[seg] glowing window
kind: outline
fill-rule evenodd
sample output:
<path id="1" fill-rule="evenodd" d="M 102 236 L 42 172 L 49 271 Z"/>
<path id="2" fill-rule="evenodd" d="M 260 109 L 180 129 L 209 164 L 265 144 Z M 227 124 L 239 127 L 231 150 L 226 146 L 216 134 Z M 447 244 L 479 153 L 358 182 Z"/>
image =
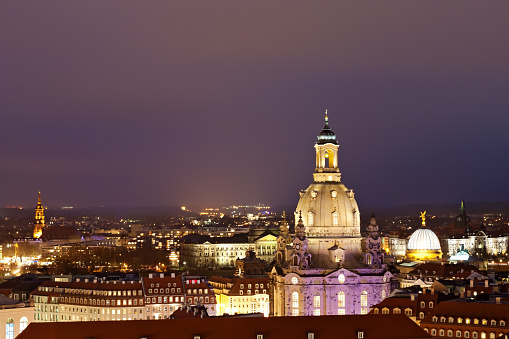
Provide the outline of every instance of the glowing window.
<path id="1" fill-rule="evenodd" d="M 22 332 L 28 325 L 28 321 L 27 317 L 22 317 L 20 320 L 20 332 Z"/>
<path id="2" fill-rule="evenodd" d="M 298 279 L 296 277 L 292 277 L 291 279 L 291 283 L 295 285 L 296 284 L 298 283 Z"/>
<path id="3" fill-rule="evenodd" d="M 12 318 L 8 318 L 8 319 L 6 323 L 6 334 L 5 338 L 8 339 L 14 339 L 14 322 Z"/>
<path id="4" fill-rule="evenodd" d="M 338 307 L 340 308 L 344 308 L 345 306 L 345 293 L 343 292 L 339 292 L 338 295 Z"/>
<path id="5" fill-rule="evenodd" d="M 361 294 L 361 307 L 367 307 L 368 305 L 368 295 L 367 291 L 363 291 Z"/>
<path id="6" fill-rule="evenodd" d="M 293 292 L 292 295 L 292 308 L 296 310 L 297 310 L 297 314 L 298 316 L 299 301 L 299 297 L 298 292 Z M 292 314 L 293 316 L 293 312 L 292 310 Z"/>
<path id="7" fill-rule="evenodd" d="M 311 212 L 309 212 L 308 215 L 308 226 L 313 226 L 314 218 L 314 214 Z"/>
<path id="8" fill-rule="evenodd" d="M 320 306 L 320 296 L 316 295 L 315 297 L 314 295 L 313 304 L 313 305 L 315 308 L 319 308 Z"/>
<path id="9" fill-rule="evenodd" d="M 339 274 L 338 279 L 339 283 L 343 284 L 345 282 L 345 278 L 344 274 Z"/>
<path id="10" fill-rule="evenodd" d="M 339 213 L 335 212 L 332 214 L 333 220 L 333 226 L 335 226 L 339 225 Z"/>

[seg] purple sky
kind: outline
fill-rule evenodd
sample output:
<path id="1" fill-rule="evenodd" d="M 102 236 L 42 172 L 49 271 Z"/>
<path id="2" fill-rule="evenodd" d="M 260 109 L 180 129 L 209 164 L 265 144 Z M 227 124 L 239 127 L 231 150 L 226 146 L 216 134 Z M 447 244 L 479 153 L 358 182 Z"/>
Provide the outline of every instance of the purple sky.
<path id="1" fill-rule="evenodd" d="M 330 123 L 340 142 L 340 167 L 345 185 L 355 190 L 360 207 L 418 203 L 509 200 L 509 46 L 507 42 L 509 2 L 505 1 L 396 1 L 133 1 L 45 1 L 5 1 L 0 11 L 0 205 L 15 204 L 34 206 L 40 189 L 46 205 L 110 206 L 253 203 L 296 205 L 299 191 L 310 184 L 314 167 L 314 142 L 323 125 L 323 110 L 329 109 Z"/>

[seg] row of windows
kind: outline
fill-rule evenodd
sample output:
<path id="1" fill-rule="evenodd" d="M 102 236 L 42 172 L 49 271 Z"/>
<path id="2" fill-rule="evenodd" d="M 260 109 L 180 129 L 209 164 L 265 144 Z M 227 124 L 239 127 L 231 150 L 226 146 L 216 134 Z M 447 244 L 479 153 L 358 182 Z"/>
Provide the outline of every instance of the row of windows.
<path id="1" fill-rule="evenodd" d="M 255 290 L 254 292 L 255 294 L 259 294 L 260 292 L 260 290 Z M 247 290 L 247 295 L 251 295 L 251 290 Z M 263 289 L 262 292 L 264 294 L 266 294 L 267 293 L 265 289 Z M 241 295 L 243 295 L 243 290 L 240 290 L 239 293 Z"/>
<path id="2" fill-rule="evenodd" d="M 106 291 L 104 290 L 93 290 L 92 293 L 93 295 L 110 296 L 134 296 L 139 295 L 139 296 L 143 295 L 142 290 L 125 290 L 121 291 L 111 290 Z M 91 290 L 77 289 L 65 289 L 64 293 L 75 294 L 89 294 Z"/>
<path id="3" fill-rule="evenodd" d="M 447 336 L 446 334 L 446 330 L 442 329 L 436 330 L 438 329 L 432 328 L 430 331 L 428 328 L 424 328 L 425 331 L 429 333 L 433 336 L 446 337 L 467 338 L 478 339 L 476 338 L 485 339 L 493 339 L 503 335 L 501 331 L 498 335 L 494 332 L 487 333 L 487 332 L 467 331 L 456 330 L 456 331 L 451 330 L 447 330 Z"/>
<path id="4" fill-rule="evenodd" d="M 76 298 L 64 297 L 63 303 L 68 303 L 87 304 L 92 305 L 113 306 L 118 305 L 116 306 L 125 305 L 138 305 L 138 299 L 129 299 L 117 300 L 113 299 L 110 301 L 109 299 L 103 300 L 105 299 L 97 300 L 99 299 Z M 139 305 L 143 305 L 143 299 L 139 299 Z"/>
<path id="5" fill-rule="evenodd" d="M 262 283 L 260 284 L 255 284 L 255 288 L 260 288 L 258 287 L 263 288 L 264 286 L 264 284 Z M 244 284 L 240 284 L 240 289 L 244 289 Z M 248 284 L 248 288 L 250 289 L 252 288 L 252 284 Z"/>
<path id="6" fill-rule="evenodd" d="M 175 296 L 177 297 L 168 296 L 170 297 L 165 296 L 163 297 L 146 297 L 146 303 L 167 303 L 180 302 L 184 302 L 184 297 L 182 296 L 183 297 Z"/>
<path id="7" fill-rule="evenodd" d="M 485 319 L 479 320 L 478 318 L 474 318 L 473 321 L 469 318 L 464 319 L 460 317 L 456 318 L 450 317 L 447 318 L 443 316 L 439 318 L 441 323 L 445 323 L 447 320 L 449 323 L 453 323 L 457 322 L 458 324 L 462 324 L 463 322 L 468 325 L 472 322 L 473 324 L 477 325 L 481 323 L 483 325 L 488 325 L 488 320 L 489 319 Z M 492 326 L 497 326 L 497 321 L 493 318 L 489 323 Z M 505 327 L 506 325 L 506 321 L 501 319 L 499 323 L 501 327 Z M 432 319 L 433 322 L 438 322 L 438 317 L 434 316 Z"/>
<path id="8" fill-rule="evenodd" d="M 150 288 L 148 289 L 148 293 L 170 293 L 170 288 L 165 288 L 167 289 L 161 288 L 160 289 L 156 288 L 154 289 Z M 171 289 L 171 293 L 181 293 L 181 288 L 176 288 L 178 289 L 172 288 Z"/>
<path id="9" fill-rule="evenodd" d="M 421 308 L 425 308 L 426 307 L 426 303 L 425 301 L 421 301 L 420 306 Z M 429 308 L 433 308 L 434 306 L 434 305 L 433 301 L 430 301 L 429 304 Z"/>
<path id="10" fill-rule="evenodd" d="M 293 292 L 291 298 L 292 302 L 291 306 L 293 310 L 291 311 L 293 316 L 299 315 L 299 292 Z M 345 314 L 346 296 L 342 291 L 338 293 L 338 314 L 341 315 Z M 361 308 L 361 314 L 367 314 L 368 310 L 368 295 L 367 291 L 362 291 L 361 296 L 360 304 Z M 314 315 L 320 315 L 321 298 L 318 294 L 313 297 L 313 306 L 315 309 L 313 312 Z"/>

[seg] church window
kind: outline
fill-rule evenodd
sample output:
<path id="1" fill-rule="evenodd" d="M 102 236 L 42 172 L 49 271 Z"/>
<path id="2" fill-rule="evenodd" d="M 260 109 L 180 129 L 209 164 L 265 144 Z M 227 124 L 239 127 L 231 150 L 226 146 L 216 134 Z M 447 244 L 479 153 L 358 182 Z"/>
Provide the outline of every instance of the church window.
<path id="1" fill-rule="evenodd" d="M 27 317 L 22 317 L 20 320 L 20 332 L 22 332 L 28 325 L 28 321 Z"/>
<path id="2" fill-rule="evenodd" d="M 345 278 L 344 274 L 340 274 L 338 277 L 338 281 L 342 284 L 345 282 Z"/>
<path id="3" fill-rule="evenodd" d="M 292 316 L 295 316 L 299 314 L 299 296 L 298 292 L 293 292 L 292 295 Z"/>
<path id="4" fill-rule="evenodd" d="M 368 295 L 367 291 L 362 291 L 361 296 L 361 307 L 367 307 L 368 303 Z"/>
<path id="5" fill-rule="evenodd" d="M 332 213 L 333 221 L 333 226 L 338 226 L 339 224 L 339 214 L 338 212 L 334 212 Z"/>
<path id="6" fill-rule="evenodd" d="M 320 309 L 314 309 L 313 314 L 315 316 L 320 316 Z"/>
<path id="7" fill-rule="evenodd" d="M 339 292 L 338 295 L 338 307 L 340 308 L 344 308 L 345 306 L 345 293 L 343 292 Z"/>
<path id="8" fill-rule="evenodd" d="M 8 319 L 6 323 L 6 334 L 5 338 L 8 339 L 14 339 L 14 322 L 12 318 L 8 318 Z"/>
<path id="9" fill-rule="evenodd" d="M 312 212 L 308 212 L 308 226 L 313 226 L 314 222 L 314 214 Z"/>
<path id="10" fill-rule="evenodd" d="M 315 296 L 314 297 L 313 301 L 313 305 L 315 308 L 319 308 L 320 306 L 320 297 L 321 296 L 317 295 Z"/>

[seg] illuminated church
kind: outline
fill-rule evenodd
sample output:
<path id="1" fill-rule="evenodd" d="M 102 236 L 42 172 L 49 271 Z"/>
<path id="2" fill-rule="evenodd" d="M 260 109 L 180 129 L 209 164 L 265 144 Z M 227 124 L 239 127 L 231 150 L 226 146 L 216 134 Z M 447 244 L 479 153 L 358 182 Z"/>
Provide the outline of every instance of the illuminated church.
<path id="1" fill-rule="evenodd" d="M 349 189 L 342 183 L 338 163 L 338 144 L 335 133 L 330 129 L 326 112 L 324 127 L 320 133 L 314 147 L 316 152 L 316 166 L 313 175 L 313 183 L 305 190 L 300 192 L 300 197 L 295 214 L 295 226 L 290 228 L 286 222 L 282 223 L 277 243 L 274 266 L 269 274 L 271 285 L 271 315 L 276 316 L 340 315 L 347 314 L 366 314 L 371 306 L 378 303 L 390 294 L 392 274 L 388 270 L 385 264 L 377 225 L 374 215 L 366 229 L 368 238 L 361 237 L 360 215 L 353 190 Z M 366 250 L 361 249 L 364 241 Z"/>

